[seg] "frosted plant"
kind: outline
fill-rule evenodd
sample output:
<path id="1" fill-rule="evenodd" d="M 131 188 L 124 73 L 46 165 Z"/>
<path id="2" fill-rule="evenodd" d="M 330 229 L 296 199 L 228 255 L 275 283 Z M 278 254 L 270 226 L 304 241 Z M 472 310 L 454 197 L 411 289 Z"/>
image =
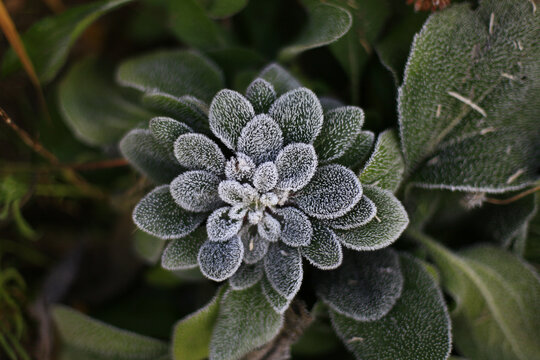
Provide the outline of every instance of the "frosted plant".
<path id="1" fill-rule="evenodd" d="M 160 162 L 174 162 L 179 174 L 167 185 L 159 186 L 140 201 L 133 213 L 134 221 L 141 230 L 163 239 L 173 239 L 164 251 L 161 264 L 166 268 L 174 270 L 198 267 L 205 276 L 216 281 L 228 280 L 233 290 L 242 290 L 260 282 L 265 296 L 276 311 L 282 313 L 299 290 L 303 279 L 302 257 L 321 270 L 337 269 L 343 261 L 343 246 L 356 250 L 375 250 L 387 246 L 399 236 L 407 221 L 401 206 L 389 191 L 362 185 L 357 174 L 342 164 L 347 152 L 366 136 L 361 130 L 364 119 L 363 110 L 353 106 L 341 106 L 335 101 L 320 101 L 311 90 L 297 86 L 278 95 L 272 83 L 261 77 L 252 82 L 244 95 L 228 89 L 218 91 L 208 108 L 208 133 L 197 133 L 189 126 L 173 119 L 162 117 L 151 119 L 149 130 L 135 130 L 131 133 L 149 132 L 161 148 Z M 385 206 L 400 208 L 400 217 L 383 231 L 382 241 L 375 219 L 378 211 L 376 203 L 382 204 L 381 215 L 386 212 Z M 131 155 L 129 134 L 120 145 L 126 156 L 137 165 L 141 160 Z M 280 68 L 269 66 L 267 74 Z M 372 202 L 370 193 L 378 199 Z"/>

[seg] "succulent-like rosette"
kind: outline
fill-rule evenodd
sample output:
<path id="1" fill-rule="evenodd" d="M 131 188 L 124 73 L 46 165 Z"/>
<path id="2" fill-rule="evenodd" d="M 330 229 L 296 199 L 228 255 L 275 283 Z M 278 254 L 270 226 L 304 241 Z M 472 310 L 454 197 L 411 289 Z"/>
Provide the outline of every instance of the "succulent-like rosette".
<path id="1" fill-rule="evenodd" d="M 269 81 L 259 77 L 248 86 L 245 96 L 229 89 L 219 91 L 213 98 L 208 110 L 208 122 L 188 125 L 168 117 L 156 117 L 151 120 L 149 130 L 134 130 L 123 139 L 121 147 L 127 158 L 144 169 L 151 160 L 134 157 L 129 149 L 137 144 L 136 136 L 150 136 L 159 144 L 161 163 L 165 155 L 177 168 L 178 174 L 169 184 L 158 186 L 138 203 L 133 212 L 134 223 L 143 231 L 163 239 L 172 239 L 162 255 L 162 266 L 174 270 L 198 267 L 205 276 L 216 281 L 228 280 L 233 289 L 241 290 L 261 281 L 263 291 L 276 311 L 283 312 L 300 288 L 303 276 L 302 256 L 318 269 L 331 270 L 340 266 L 343 259 L 342 245 L 355 250 L 373 250 L 387 246 L 396 239 L 406 222 L 398 224 L 399 229 L 382 241 L 377 240 L 378 235 L 366 225 L 379 221 L 376 204 L 369 197 L 374 196 L 381 203 L 396 201 L 390 192 L 371 186 L 362 186 L 358 175 L 345 165 L 354 164 L 352 150 L 359 150 L 366 141 L 366 133 L 361 131 L 365 115 L 359 107 L 341 106 L 336 102 L 324 100 L 324 109 L 316 95 L 308 88 L 296 87 L 279 95 Z M 368 135 L 367 143 L 374 138 Z M 167 171 L 175 169 L 169 165 Z"/>

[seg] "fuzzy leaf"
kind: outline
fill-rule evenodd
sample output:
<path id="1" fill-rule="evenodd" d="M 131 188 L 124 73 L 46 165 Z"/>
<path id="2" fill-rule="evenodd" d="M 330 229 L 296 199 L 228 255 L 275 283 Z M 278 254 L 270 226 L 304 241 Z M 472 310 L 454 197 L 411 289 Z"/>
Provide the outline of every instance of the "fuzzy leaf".
<path id="1" fill-rule="evenodd" d="M 131 2 L 131 0 L 108 0 L 72 7 L 58 15 L 45 18 L 35 23 L 21 38 L 38 77 L 43 84 L 50 82 L 60 70 L 68 58 L 69 50 L 83 32 L 100 17 L 112 10 Z M 2 74 L 6 75 L 12 73 L 20 68 L 21 64 L 13 49 L 9 49 L 5 54 L 2 64 Z M 85 80 L 93 80 L 90 75 Z"/>
<path id="2" fill-rule="evenodd" d="M 262 290 L 264 295 L 266 299 L 277 313 L 282 314 L 286 311 L 290 304 L 293 299 L 288 299 L 277 292 L 270 283 L 266 276 L 263 276 L 261 283 Z"/>
<path id="3" fill-rule="evenodd" d="M 235 360 L 240 358 L 250 351 L 270 341 L 279 331 L 283 323 L 283 317 L 274 311 L 263 295 L 260 284 L 241 291 L 227 290 L 221 304 L 217 322 L 214 328 L 210 345 L 210 360 Z"/>
<path id="4" fill-rule="evenodd" d="M 372 186 L 364 186 L 365 195 L 375 203 L 377 213 L 375 218 L 365 225 L 348 230 L 343 230 L 335 229 L 336 234 L 343 245 L 349 248 L 360 251 L 373 250 L 384 248 L 397 240 L 408 224 L 408 215 L 402 204 L 395 197 L 390 191 L 385 190 Z"/>
<path id="5" fill-rule="evenodd" d="M 209 355 L 209 348 L 212 332 L 218 317 L 221 301 L 227 287 L 223 286 L 218 289 L 216 294 L 208 304 L 194 313 L 187 316 L 176 323 L 174 329 L 172 340 L 172 352 L 174 360 L 201 360 L 206 359 Z"/>
<path id="6" fill-rule="evenodd" d="M 236 148 L 237 142 L 242 130 L 255 115 L 253 107 L 249 101 L 239 93 L 228 89 L 223 89 L 214 98 L 210 106 L 209 117 L 210 130 L 228 147 L 234 151 Z"/>
<path id="7" fill-rule="evenodd" d="M 341 107 L 328 111 L 324 116 L 323 126 L 320 134 L 315 141 L 314 144 L 320 163 L 324 163 L 329 162 L 339 158 L 344 155 L 347 150 L 351 147 L 360 133 L 364 120 L 364 114 L 361 108 L 350 106 Z"/>
<path id="8" fill-rule="evenodd" d="M 506 359 L 539 359 L 540 349 L 538 341 L 540 335 L 540 311 L 537 300 L 540 296 L 540 280 L 537 273 L 530 266 L 511 254 L 497 248 L 484 246 L 471 248 L 456 255 L 432 240 L 425 240 L 425 244 L 438 267 L 442 276 L 442 284 L 456 301 L 456 307 L 452 313 L 454 335 L 456 347 L 468 358 L 501 360 Z"/>
<path id="9" fill-rule="evenodd" d="M 170 193 L 169 185 L 163 185 L 156 188 L 139 201 L 133 212 L 133 219 L 135 224 L 142 230 L 150 234 L 163 239 L 170 239 L 181 238 L 193 232 L 204 220 L 206 214 L 198 214 L 189 212 L 179 207 L 175 202 Z"/>
<path id="10" fill-rule="evenodd" d="M 229 283 L 232 289 L 237 290 L 243 290 L 248 288 L 256 284 L 262 277 L 264 273 L 263 270 L 262 263 L 259 263 L 251 265 L 247 264 L 242 264 L 239 268 L 231 278 L 229 278 Z"/>
<path id="11" fill-rule="evenodd" d="M 103 66 L 90 58 L 77 63 L 70 68 L 67 74 L 59 84 L 59 106 L 64 120 L 68 126 L 78 139 L 87 144 L 99 146 L 114 144 L 128 131 L 140 123 L 145 122 L 153 115 L 138 105 L 135 98 L 130 97 L 124 90 L 112 82 L 110 73 L 104 70 Z M 79 86 L 82 82 L 86 86 Z"/>
<path id="12" fill-rule="evenodd" d="M 281 50 L 279 57 L 283 59 L 290 59 L 300 53 L 307 50 L 327 45 L 334 42 L 347 33 L 351 26 L 352 22 L 352 16 L 348 11 L 338 6 L 323 3 L 308 5 L 307 9 L 309 14 L 309 22 L 295 42 Z"/>
<path id="13" fill-rule="evenodd" d="M 405 166 L 400 150 L 399 139 L 394 131 L 389 130 L 380 134 L 376 143 L 374 151 L 359 175 L 360 181 L 364 184 L 369 184 L 376 185 L 377 187 L 395 192 L 398 188 L 402 178 Z"/>
<path id="14" fill-rule="evenodd" d="M 450 321 L 442 294 L 432 277 L 423 267 L 421 263 L 409 256 L 400 256 L 404 280 L 403 291 L 397 302 L 387 315 L 377 321 L 365 322 L 357 321 L 333 311 L 330 313 L 333 327 L 351 352 L 359 359 L 372 360 L 392 360 L 396 359 L 411 360 L 415 359 L 438 360 L 444 360 L 448 358 L 451 348 L 451 342 Z"/>
<path id="15" fill-rule="evenodd" d="M 167 344 L 161 341 L 120 329 L 91 318 L 77 311 L 62 305 L 55 305 L 52 310 L 52 314 L 61 339 L 63 343 L 78 350 L 91 354 L 97 357 L 103 356 L 120 360 L 158 358 L 167 354 L 168 350 Z"/>
<path id="16" fill-rule="evenodd" d="M 297 142 L 304 143 L 312 143 L 320 132 L 323 122 L 323 113 L 322 108 L 317 97 L 311 90 L 304 88 L 300 88 L 290 91 L 280 96 L 270 107 L 269 114 L 278 124 L 283 132 L 284 144 L 288 144 Z"/>
<path id="17" fill-rule="evenodd" d="M 172 181 L 170 185 L 170 192 L 175 202 L 185 210 L 193 212 L 206 212 L 216 209 L 222 202 L 218 194 L 218 186 L 220 182 L 220 178 L 209 172 L 200 170 L 198 171 L 192 171 L 184 172 Z"/>
<path id="18" fill-rule="evenodd" d="M 177 175 L 183 171 L 183 168 L 172 160 L 170 154 L 158 143 L 149 130 L 136 129 L 131 131 L 123 137 L 119 145 L 120 150 L 122 154 L 131 164 L 134 168 L 144 175 L 148 177 L 156 184 L 167 183 L 174 179 Z"/>
<path id="19" fill-rule="evenodd" d="M 313 233 L 312 225 L 308 217 L 301 211 L 293 207 L 284 207 L 275 209 L 275 213 L 280 217 L 281 223 L 281 240 L 286 244 L 293 247 L 306 246 L 310 243 Z"/>
<path id="20" fill-rule="evenodd" d="M 244 246 L 244 257 L 243 261 L 247 264 L 253 264 L 259 262 L 266 255 L 268 248 L 269 243 L 267 239 L 262 238 L 256 231 L 250 231 L 254 228 L 248 229 L 250 230 L 240 232 L 240 236 Z"/>
<path id="21" fill-rule="evenodd" d="M 309 244 L 300 248 L 301 253 L 311 264 L 320 269 L 325 270 L 335 269 L 341 265 L 343 257 L 342 248 L 335 234 L 328 228 L 318 222 L 312 222 L 313 230 L 313 235 Z"/>
<path id="22" fill-rule="evenodd" d="M 206 241 L 199 250 L 198 261 L 202 273 L 211 280 L 218 281 L 222 281 L 232 276 L 238 269 L 241 265 L 244 251 L 242 242 L 239 237 L 235 235 L 228 240 L 224 241 Z"/>
<path id="23" fill-rule="evenodd" d="M 250 157 L 246 155 L 241 153 L 237 153 L 235 157 L 231 157 L 225 164 L 225 174 L 227 179 L 239 181 L 243 182 L 252 180 L 256 167 L 254 162 Z"/>
<path id="24" fill-rule="evenodd" d="M 257 165 L 267 161 L 274 160 L 278 153 L 282 149 L 283 143 L 283 139 L 282 132 L 277 123 L 266 114 L 260 114 L 247 123 L 241 132 L 240 138 L 238 139 L 237 150 L 249 156 Z"/>
<path id="25" fill-rule="evenodd" d="M 342 216 L 352 209 L 360 200 L 362 196 L 362 187 L 356 175 L 350 170 L 340 165 L 332 164 L 318 168 L 310 183 L 299 191 L 294 198 L 299 207 L 309 215 L 321 219 L 330 219 Z"/>
<path id="26" fill-rule="evenodd" d="M 534 13 L 532 2 L 525 0 L 483 0 L 477 10 L 471 10 L 467 3 L 432 14 L 415 40 L 405 73 L 404 83 L 400 91 L 399 110 L 403 151 L 408 170 L 415 173 L 411 182 L 424 187 L 467 191 L 498 192 L 522 188 L 539 178 L 537 169 L 540 165 L 540 132 L 537 103 L 540 96 L 540 47 L 537 40 L 540 36 L 540 17 Z"/>
<path id="27" fill-rule="evenodd" d="M 276 165 L 272 162 L 267 162 L 262 164 L 257 168 L 253 177 L 253 184 L 257 190 L 262 193 L 267 192 L 275 188 L 279 178 L 278 171 Z"/>
<path id="28" fill-rule="evenodd" d="M 225 180 L 220 183 L 218 188 L 219 196 L 226 202 L 232 205 L 238 204 L 242 204 L 245 202 L 249 202 L 253 198 L 257 196 L 257 192 L 251 185 L 247 184 L 242 184 L 236 181 L 232 180 Z"/>
<path id="29" fill-rule="evenodd" d="M 220 88 L 221 90 L 224 86 L 223 74 L 211 61 L 196 52 L 190 51 L 173 50 L 156 52 L 140 56 L 124 61 L 117 70 L 117 81 L 122 85 L 131 87 L 146 93 L 165 93 L 179 98 L 185 95 L 191 95 L 208 103 Z"/>
<path id="30" fill-rule="evenodd" d="M 261 78 L 257 78 L 249 85 L 246 91 L 246 97 L 252 104 L 254 108 L 256 114 L 267 113 L 270 107 L 277 97 L 276 93 L 272 84 L 265 80 Z"/>
<path id="31" fill-rule="evenodd" d="M 390 311 L 402 293 L 403 285 L 403 278 L 398 254 L 389 248 L 380 251 L 370 252 L 346 252 L 342 264 L 337 270 L 318 272 L 316 287 L 319 297 L 335 311 L 358 321 L 372 321 L 380 319 Z"/>
<path id="32" fill-rule="evenodd" d="M 351 229 L 362 226 L 368 223 L 373 220 L 376 215 L 377 209 L 374 203 L 368 197 L 364 195 L 361 199 L 352 209 L 344 215 L 340 217 L 333 219 L 324 220 L 323 223 L 328 226 L 335 229 L 339 229 L 346 230 Z"/>
<path id="33" fill-rule="evenodd" d="M 369 131 L 361 131 L 353 143 L 353 144 L 341 157 L 333 162 L 343 165 L 348 168 L 349 168 L 355 172 L 359 170 L 368 158 L 370 154 L 373 147 L 374 139 L 375 137 L 373 133 Z"/>
<path id="34" fill-rule="evenodd" d="M 197 258 L 200 248 L 204 242 L 208 239 L 207 236 L 205 227 L 201 226 L 192 233 L 181 239 L 176 239 L 171 241 L 164 250 L 161 260 L 161 266 L 168 270 L 182 270 L 196 268 L 198 265 Z"/>
<path id="35" fill-rule="evenodd" d="M 264 260 L 264 265 L 266 276 L 273 287 L 278 293 L 288 299 L 292 299 L 300 289 L 303 277 L 302 261 L 299 250 L 288 246 L 280 242 L 269 244 L 269 248 Z"/>
<path id="36" fill-rule="evenodd" d="M 206 226 L 209 240 L 217 242 L 227 241 L 238 233 L 242 225 L 242 221 L 235 219 L 230 218 L 229 213 L 230 207 L 223 207 L 214 211 L 208 218 Z"/>
<path id="37" fill-rule="evenodd" d="M 297 88 L 301 87 L 300 82 L 295 78 L 286 70 L 283 67 L 276 63 L 272 63 L 266 67 L 262 70 L 258 77 L 269 82 L 274 87 L 277 97 L 287 92 Z"/>
<path id="38" fill-rule="evenodd" d="M 143 105 L 161 114 L 167 115 L 194 128 L 196 132 L 208 132 L 209 128 L 208 119 L 208 105 L 193 96 L 185 95 L 180 97 L 176 97 L 165 93 L 155 92 L 148 92 L 143 95 L 142 100 Z"/>
<path id="39" fill-rule="evenodd" d="M 317 156 L 314 147 L 311 145 L 299 143 L 294 143 L 286 146 L 278 155 L 275 162 L 279 176 L 279 179 L 276 188 L 295 191 L 301 189 L 308 184 L 313 177 L 317 167 Z"/>
<path id="40" fill-rule="evenodd" d="M 281 223 L 273 217 L 266 212 L 263 218 L 257 225 L 258 234 L 264 239 L 270 242 L 275 242 L 279 240 L 281 236 L 282 230 Z"/>
<path id="41" fill-rule="evenodd" d="M 190 133 L 178 137 L 174 144 L 174 154 L 181 165 L 189 169 L 198 170 L 206 170 L 217 175 L 223 174 L 226 159 L 218 145 L 212 140 L 205 135 Z"/>
<path id="42" fill-rule="evenodd" d="M 149 129 L 151 131 L 153 136 L 161 146 L 165 149 L 174 149 L 174 144 L 178 137 L 184 134 L 194 132 L 191 128 L 185 124 L 174 119 L 166 117 L 155 117 L 150 120 Z"/>

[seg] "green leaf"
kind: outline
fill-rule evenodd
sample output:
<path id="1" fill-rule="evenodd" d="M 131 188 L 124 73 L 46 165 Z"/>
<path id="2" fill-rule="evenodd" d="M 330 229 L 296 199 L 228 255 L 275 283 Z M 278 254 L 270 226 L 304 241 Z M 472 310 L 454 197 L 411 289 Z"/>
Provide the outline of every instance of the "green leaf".
<path id="1" fill-rule="evenodd" d="M 198 267 L 197 257 L 200 249 L 203 244 L 208 238 L 205 226 L 201 226 L 184 238 L 172 240 L 165 249 L 162 256 L 161 263 L 162 267 L 169 270 L 177 270 L 192 269 Z"/>
<path id="2" fill-rule="evenodd" d="M 167 94 L 179 98 L 185 95 L 190 95 L 208 103 L 218 91 L 224 87 L 224 79 L 221 70 L 207 58 L 193 51 L 173 50 L 169 51 L 161 51 L 139 56 L 122 62 L 117 71 L 117 80 L 121 85 L 131 87 L 144 92 Z M 175 3 L 184 3 L 184 1 L 175 1 Z"/>
<path id="3" fill-rule="evenodd" d="M 360 180 L 362 184 L 371 184 L 390 191 L 395 192 L 398 188 L 403 176 L 404 168 L 404 162 L 401 154 L 399 140 L 395 131 L 391 130 L 387 130 L 379 135 L 374 151 L 359 175 Z"/>
<path id="4" fill-rule="evenodd" d="M 134 247 L 137 254 L 149 264 L 155 264 L 159 259 L 161 255 L 165 242 L 161 239 L 148 234 L 142 231 L 136 231 L 134 237 Z"/>
<path id="5" fill-rule="evenodd" d="M 373 133 L 369 131 L 362 131 L 357 137 L 352 145 L 339 159 L 335 160 L 335 162 L 345 166 L 356 172 L 356 171 L 360 169 L 369 156 L 373 147 L 374 139 L 375 137 Z"/>
<path id="6" fill-rule="evenodd" d="M 290 59 L 302 52 L 311 49 L 327 45 L 337 40 L 348 32 L 352 23 L 352 16 L 348 11 L 339 6 L 323 3 L 312 3 L 307 6 L 309 21 L 297 40 L 292 44 L 282 49 L 279 54 L 279 58 L 286 60 Z"/>
<path id="7" fill-rule="evenodd" d="M 38 76 L 42 83 L 47 83 L 53 79 L 67 60 L 69 50 L 76 40 L 86 29 L 90 25 L 101 16 L 112 10 L 132 1 L 130 0 L 110 0 L 96 2 L 71 8 L 56 16 L 46 18 L 34 24 L 21 38 Z M 13 49 L 9 49 L 3 60 L 2 67 L 2 74 L 7 75 L 19 69 L 21 65 Z"/>
<path id="8" fill-rule="evenodd" d="M 279 331 L 283 323 L 283 316 L 275 312 L 263 294 L 260 283 L 247 289 L 238 291 L 230 290 L 226 292 L 222 301 L 218 317 L 210 343 L 210 360 L 235 360 L 240 358 L 250 351 L 270 341 Z"/>
<path id="9" fill-rule="evenodd" d="M 176 323 L 172 339 L 173 360 L 199 360 L 206 359 L 209 355 L 209 348 L 212 332 L 217 319 L 220 307 L 220 303 L 227 287 L 222 285 L 218 290 L 215 296 L 207 305 L 196 312 L 189 315 Z"/>
<path id="10" fill-rule="evenodd" d="M 476 10 L 471 10 L 468 4 L 459 4 L 432 15 L 416 38 L 410 55 L 398 101 L 403 151 L 412 182 L 423 187 L 468 191 L 501 192 L 523 188 L 538 179 L 538 168 L 540 164 L 540 128 L 538 124 L 538 99 L 540 95 L 540 47 L 537 40 L 540 36 L 540 17 L 533 12 L 533 5 L 528 0 L 484 0 Z"/>
<path id="11" fill-rule="evenodd" d="M 78 139 L 87 144 L 99 146 L 114 144 L 128 131 L 140 123 L 149 121 L 153 114 L 136 104 L 135 99 L 136 98 L 112 82 L 112 71 L 103 71 L 104 65 L 99 63 L 92 59 L 86 59 L 72 66 L 59 85 L 59 105 L 64 120 Z"/>
<path id="12" fill-rule="evenodd" d="M 263 69 L 257 77 L 257 78 L 261 78 L 269 82 L 274 88 L 278 97 L 283 94 L 291 90 L 301 87 L 301 83 L 289 72 L 277 63 L 272 63 Z"/>
<path id="13" fill-rule="evenodd" d="M 224 18 L 229 17 L 237 13 L 243 9 L 247 4 L 249 0 L 198 0 L 205 5 L 206 11 L 208 15 L 212 18 Z"/>
<path id="14" fill-rule="evenodd" d="M 476 359 L 505 360 L 515 359 L 526 360 L 540 359 L 540 308 L 537 303 L 540 296 L 540 280 L 537 273 L 528 265 L 513 255 L 497 248 L 485 246 L 477 247 L 455 254 L 425 236 L 419 235 L 440 270 L 443 285 L 456 301 L 456 306 L 452 313 L 453 331 L 456 347 L 468 358 Z"/>
<path id="15" fill-rule="evenodd" d="M 166 343 L 151 338 L 113 327 L 100 321 L 91 318 L 79 312 L 67 307 L 60 305 L 55 305 L 52 310 L 52 315 L 55 321 L 60 337 L 65 345 L 80 351 L 89 355 L 98 356 L 120 360 L 129 359 L 156 359 L 165 356 L 169 350 Z"/>
<path id="16" fill-rule="evenodd" d="M 334 328 L 347 347 L 359 359 L 366 360 L 423 359 L 427 360 L 436 359 L 444 360 L 449 356 L 451 345 L 450 319 L 440 290 L 429 273 L 425 270 L 420 262 L 409 256 L 403 255 L 400 258 L 402 270 L 405 281 L 402 295 L 390 312 L 380 320 L 368 322 L 360 322 L 333 311 L 330 312 L 332 323 Z"/>

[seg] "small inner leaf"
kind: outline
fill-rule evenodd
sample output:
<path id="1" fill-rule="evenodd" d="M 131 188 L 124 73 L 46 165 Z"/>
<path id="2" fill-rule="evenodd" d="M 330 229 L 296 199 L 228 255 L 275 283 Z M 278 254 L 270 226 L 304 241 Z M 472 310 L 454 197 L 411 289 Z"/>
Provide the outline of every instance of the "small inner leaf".
<path id="1" fill-rule="evenodd" d="M 226 241 L 222 241 L 218 242 L 214 241 L 206 241 L 199 250 L 198 257 L 198 264 L 199 262 L 201 272 L 208 278 L 215 281 L 221 281 L 225 280 L 233 275 L 241 265 L 244 251 L 242 242 L 238 236 L 234 236 Z"/>
<path id="2" fill-rule="evenodd" d="M 183 123 L 174 119 L 166 117 L 154 117 L 150 121 L 149 129 L 156 140 L 166 149 L 174 149 L 174 144 L 176 140 L 179 136 L 184 134 L 194 132 L 190 127 Z"/>
<path id="3" fill-rule="evenodd" d="M 228 207 L 223 207 L 216 210 L 208 217 L 206 226 L 209 240 L 217 242 L 226 241 L 238 233 L 242 225 L 242 221 L 240 220 L 230 218 L 229 211 L 232 208 Z"/>
<path id="4" fill-rule="evenodd" d="M 174 153 L 179 163 L 186 168 L 196 170 L 206 170 L 217 175 L 224 174 L 225 158 L 221 150 L 217 144 L 205 135 L 190 133 L 179 136 L 174 144 Z"/>
<path id="5" fill-rule="evenodd" d="M 307 185 L 312 178 L 317 167 L 317 158 L 314 147 L 311 145 L 299 143 L 294 143 L 286 146 L 278 155 L 275 162 L 279 175 L 279 180 L 276 186 L 281 189 L 297 191 Z"/>
<path id="6" fill-rule="evenodd" d="M 267 162 L 262 164 L 257 168 L 253 177 L 253 184 L 257 190 L 262 193 L 267 192 L 273 189 L 276 185 L 279 177 L 278 172 L 276 165 L 272 162 Z"/>
<path id="7" fill-rule="evenodd" d="M 281 219 L 281 240 L 286 244 L 293 247 L 306 246 L 310 243 L 313 232 L 311 223 L 308 217 L 301 211 L 293 207 L 285 207 L 276 209 L 276 213 Z"/>
<path id="8" fill-rule="evenodd" d="M 249 156 L 257 164 L 267 161 L 273 161 L 283 145 L 283 139 L 282 132 L 277 123 L 272 118 L 265 114 L 260 114 L 247 123 L 245 127 L 242 129 L 240 137 L 238 140 L 237 150 Z"/>
<path id="9" fill-rule="evenodd" d="M 263 238 L 270 242 L 275 242 L 279 240 L 281 233 L 281 226 L 280 222 L 270 215 L 266 213 L 261 221 L 257 225 L 258 234 Z"/>
<path id="10" fill-rule="evenodd" d="M 171 182 L 170 188 L 171 194 L 177 204 L 188 211 L 197 212 L 206 212 L 217 208 L 222 202 L 218 194 L 218 186 L 221 180 L 215 175 L 207 171 L 199 170 L 197 171 L 189 171 L 180 175 Z"/>

